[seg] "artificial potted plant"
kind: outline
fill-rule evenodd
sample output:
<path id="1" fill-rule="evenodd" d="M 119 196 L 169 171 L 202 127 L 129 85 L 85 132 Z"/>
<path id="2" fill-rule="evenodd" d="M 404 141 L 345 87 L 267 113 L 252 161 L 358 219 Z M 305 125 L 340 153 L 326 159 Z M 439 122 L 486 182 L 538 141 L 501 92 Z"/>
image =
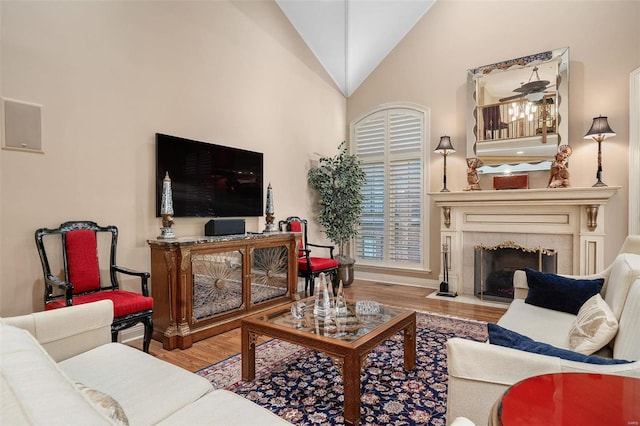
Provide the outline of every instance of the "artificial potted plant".
<path id="1" fill-rule="evenodd" d="M 346 250 L 347 243 L 357 235 L 363 200 L 361 189 L 365 181 L 365 174 L 356 155 L 349 154 L 345 140 L 338 147 L 339 153 L 332 157 L 319 157 L 319 167 L 310 169 L 307 177 L 309 185 L 317 191 L 319 199 L 319 208 L 318 221 L 324 229 L 328 239 L 339 247 L 339 253 L 336 257 L 339 264 L 338 280 L 342 280 L 344 286 L 349 287 L 353 281 L 353 267 L 355 260 L 349 256 Z"/>

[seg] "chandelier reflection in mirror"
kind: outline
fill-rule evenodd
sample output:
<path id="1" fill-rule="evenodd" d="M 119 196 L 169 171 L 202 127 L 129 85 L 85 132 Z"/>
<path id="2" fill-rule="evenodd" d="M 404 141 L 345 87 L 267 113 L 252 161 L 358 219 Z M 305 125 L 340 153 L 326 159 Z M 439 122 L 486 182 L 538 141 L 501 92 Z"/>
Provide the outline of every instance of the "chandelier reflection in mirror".
<path id="1" fill-rule="evenodd" d="M 476 80 L 479 112 L 476 138 L 478 143 L 503 139 L 528 138 L 538 136 L 542 137 L 541 143 L 546 143 L 548 137 L 555 132 L 556 112 L 554 107 L 556 96 L 556 84 L 551 84 L 549 80 L 541 79 L 539 73 L 541 67 L 537 65 L 532 67 L 526 67 L 519 70 L 521 76 L 529 72 L 529 78 L 527 82 L 519 81 L 519 87 L 507 86 L 502 82 L 497 81 L 492 74 Z M 543 71 L 546 77 L 555 79 L 558 69 L 558 62 L 552 62 L 545 65 Z M 508 95 L 500 97 L 506 90 Z"/>
<path id="2" fill-rule="evenodd" d="M 541 136 L 541 143 L 547 143 L 548 137 L 555 134 L 556 130 L 556 122 L 555 95 L 545 95 L 538 101 L 531 101 L 526 98 L 522 98 L 506 105 L 508 121 L 512 127 L 510 133 L 515 138 L 519 137 L 523 138 L 537 136 Z"/>
<path id="3" fill-rule="evenodd" d="M 526 117 L 528 121 L 533 121 L 534 114 L 537 110 L 536 106 L 531 104 L 531 103 L 527 101 L 525 102 L 519 102 L 521 103 L 513 102 L 508 109 L 509 116 L 511 121 L 514 121 L 518 119 L 522 119 Z"/>

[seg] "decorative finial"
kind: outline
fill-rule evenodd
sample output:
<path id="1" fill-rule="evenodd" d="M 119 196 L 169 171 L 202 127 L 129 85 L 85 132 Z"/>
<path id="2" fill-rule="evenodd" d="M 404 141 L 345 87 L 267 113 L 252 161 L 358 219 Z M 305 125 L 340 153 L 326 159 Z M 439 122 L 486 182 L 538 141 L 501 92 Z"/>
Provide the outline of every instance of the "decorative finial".
<path id="1" fill-rule="evenodd" d="M 163 182 L 161 205 L 160 211 L 162 219 L 161 235 L 157 237 L 160 239 L 172 239 L 176 237 L 172 229 L 173 223 L 173 213 L 174 215 L 172 195 L 171 180 L 167 171 L 166 173 Z"/>
<path id="2" fill-rule="evenodd" d="M 270 182 L 267 189 L 266 210 L 266 226 L 264 232 L 272 232 L 276 231 L 274 220 L 275 219 L 274 212 L 273 196 L 271 183 Z"/>

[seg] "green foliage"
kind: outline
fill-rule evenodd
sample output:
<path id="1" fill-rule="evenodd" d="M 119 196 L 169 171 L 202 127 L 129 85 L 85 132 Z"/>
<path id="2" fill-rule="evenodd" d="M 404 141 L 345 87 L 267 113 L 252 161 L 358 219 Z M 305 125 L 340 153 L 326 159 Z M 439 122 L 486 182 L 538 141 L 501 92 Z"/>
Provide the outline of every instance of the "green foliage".
<path id="1" fill-rule="evenodd" d="M 339 152 L 333 157 L 320 157 L 319 162 L 319 167 L 308 171 L 307 179 L 310 186 L 318 192 L 320 208 L 318 219 L 319 223 L 324 229 L 328 239 L 339 247 L 340 255 L 345 256 L 344 247 L 358 232 L 358 226 L 362 208 L 362 201 L 361 188 L 365 181 L 365 174 L 356 155 L 352 155 L 348 153 L 345 140 L 338 146 Z"/>

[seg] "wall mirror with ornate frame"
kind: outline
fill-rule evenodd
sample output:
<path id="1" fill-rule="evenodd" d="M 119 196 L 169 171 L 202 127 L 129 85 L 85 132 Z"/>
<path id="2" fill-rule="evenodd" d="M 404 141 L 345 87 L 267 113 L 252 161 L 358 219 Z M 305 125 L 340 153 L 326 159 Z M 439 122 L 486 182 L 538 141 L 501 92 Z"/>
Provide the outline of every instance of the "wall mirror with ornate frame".
<path id="1" fill-rule="evenodd" d="M 469 69 L 467 81 L 468 108 L 467 121 L 467 157 L 478 157 L 484 165 L 477 170 L 481 173 L 496 173 L 538 170 L 549 170 L 559 145 L 568 143 L 569 48 L 566 47 Z"/>

